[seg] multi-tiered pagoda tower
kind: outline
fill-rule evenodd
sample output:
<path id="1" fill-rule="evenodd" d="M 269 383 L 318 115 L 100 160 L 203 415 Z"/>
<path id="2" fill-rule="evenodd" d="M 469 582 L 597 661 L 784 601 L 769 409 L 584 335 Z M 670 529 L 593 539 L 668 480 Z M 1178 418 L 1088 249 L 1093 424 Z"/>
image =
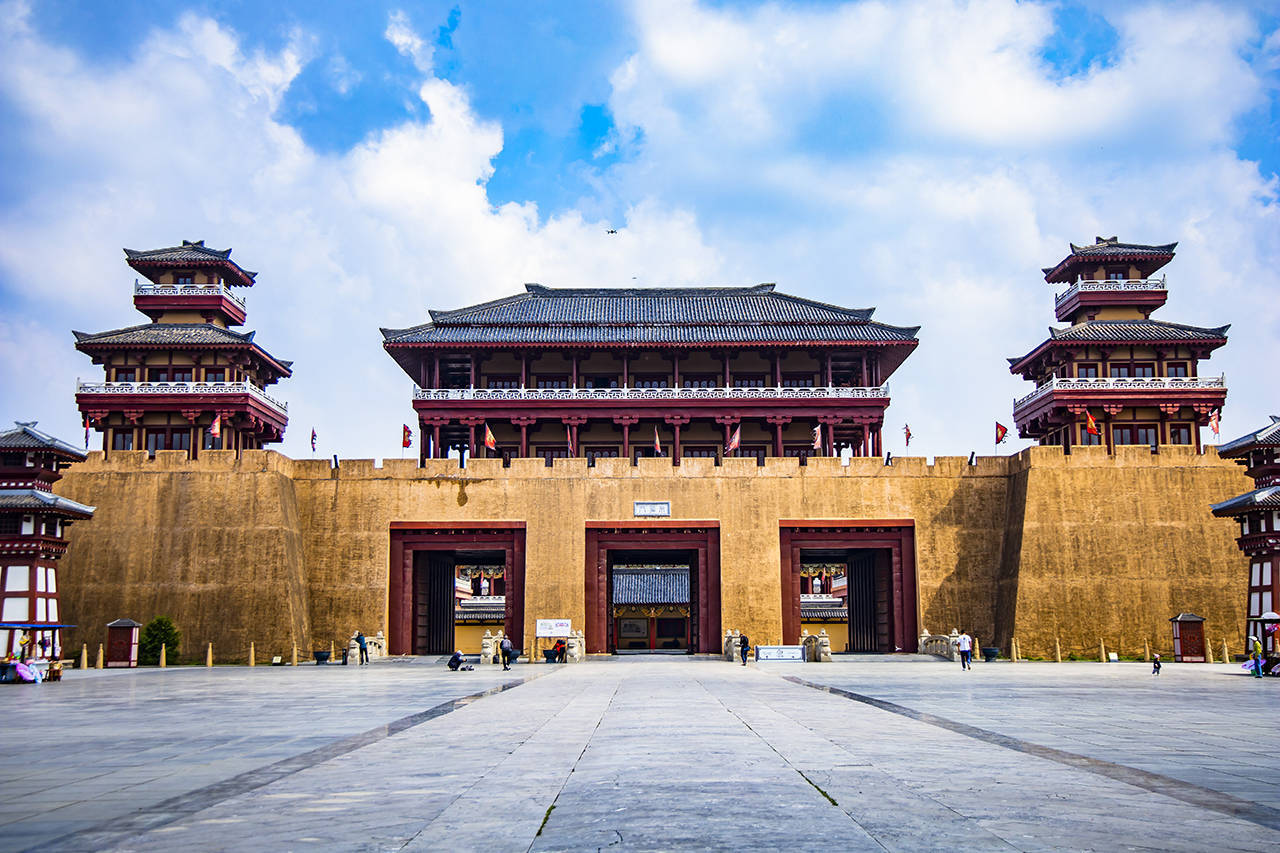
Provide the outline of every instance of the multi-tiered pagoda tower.
<path id="1" fill-rule="evenodd" d="M 57 562 L 67 551 L 66 528 L 74 522 L 91 518 L 95 508 L 52 493 L 51 486 L 62 477 L 59 469 L 86 458 L 78 448 L 36 429 L 36 422 L 17 422 L 15 429 L 0 431 L 0 571 L 4 572 L 0 612 L 0 654 L 42 659 L 59 655 L 59 631 L 63 627 L 58 598 Z M 20 646 L 23 636 L 29 641 Z"/>
<path id="2" fill-rule="evenodd" d="M 870 320 L 874 309 L 850 309 L 778 293 L 772 284 L 735 288 L 557 289 L 529 283 L 522 294 L 452 311 L 431 311 L 430 323 L 403 330 L 383 329 L 385 348 L 416 384 L 413 403 L 422 432 L 423 454 L 443 458 L 452 450 L 499 457 L 586 458 L 661 456 L 672 458 L 741 456 L 757 458 L 840 454 L 846 447 L 854 456 L 879 456 L 884 415 L 890 400 L 886 381 L 917 345 L 916 327 L 895 327 Z M 483 446 L 487 428 L 494 438 L 492 449 Z"/>
<path id="3" fill-rule="evenodd" d="M 1124 445 L 1200 445 L 1200 429 L 1227 397 L 1224 378 L 1202 376 L 1199 362 L 1225 343 L 1228 326 L 1206 328 L 1153 320 L 1151 314 L 1166 303 L 1166 279 L 1152 277 L 1173 258 L 1176 244 L 1154 245 L 1131 244 L 1100 236 L 1093 245 L 1071 246 L 1071 253 L 1054 267 L 1044 269 L 1046 282 L 1067 286 L 1056 298 L 1056 318 L 1069 326 L 1050 329 L 1050 338 L 1024 356 L 1009 359 L 1012 372 L 1036 383 L 1036 390 L 1014 403 L 1014 418 L 1022 437 L 1066 448 L 1079 444 Z"/>
<path id="4" fill-rule="evenodd" d="M 105 381 L 78 384 L 77 404 L 87 423 L 103 433 L 103 451 L 183 449 L 195 457 L 201 449 L 254 449 L 282 439 L 287 423 L 287 406 L 266 393 L 267 386 L 291 375 L 291 362 L 277 359 L 254 342 L 254 332 L 232 331 L 246 322 L 245 304 L 233 288 L 253 286 L 256 276 L 229 259 L 231 251 L 206 248 L 203 241 L 183 242 L 181 246 L 146 251 L 124 250 L 128 264 L 148 280 L 134 284 L 134 306 L 151 319 L 151 323 L 94 334 L 74 332 L 77 348 L 105 367 Z"/>
<path id="5" fill-rule="evenodd" d="M 1255 490 L 1212 506 L 1214 516 L 1234 518 L 1241 526 L 1237 544 L 1250 561 L 1247 613 L 1248 633 L 1260 639 L 1269 658 L 1277 653 L 1275 609 L 1280 601 L 1280 417 L 1272 416 L 1270 425 L 1220 446 L 1218 452 L 1220 457 L 1234 460 L 1246 468 L 1246 473 L 1255 483 Z"/>

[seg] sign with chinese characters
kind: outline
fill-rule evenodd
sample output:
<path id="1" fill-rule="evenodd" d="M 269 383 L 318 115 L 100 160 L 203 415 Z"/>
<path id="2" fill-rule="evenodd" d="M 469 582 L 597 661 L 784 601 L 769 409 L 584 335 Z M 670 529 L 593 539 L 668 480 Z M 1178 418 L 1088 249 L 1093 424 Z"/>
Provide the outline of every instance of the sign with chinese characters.
<path id="1" fill-rule="evenodd" d="M 756 661 L 762 661 L 805 662 L 804 649 L 802 645 L 788 646 L 773 646 L 759 645 L 755 647 Z"/>
<path id="2" fill-rule="evenodd" d="M 536 637 L 541 638 L 566 638 L 570 636 L 571 628 L 571 620 L 567 619 L 536 619 Z"/>
<path id="3" fill-rule="evenodd" d="M 671 506 L 669 501 L 635 501 L 633 504 L 635 517 L 669 517 L 671 514 Z"/>

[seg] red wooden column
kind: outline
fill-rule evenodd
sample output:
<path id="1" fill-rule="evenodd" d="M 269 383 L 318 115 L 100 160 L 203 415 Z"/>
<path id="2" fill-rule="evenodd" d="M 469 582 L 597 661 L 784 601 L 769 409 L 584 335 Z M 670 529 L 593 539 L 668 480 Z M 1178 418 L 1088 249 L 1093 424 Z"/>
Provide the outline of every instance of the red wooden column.
<path id="1" fill-rule="evenodd" d="M 729 389 L 731 381 L 729 365 L 729 352 L 726 350 L 723 354 L 723 386 Z"/>
<path id="2" fill-rule="evenodd" d="M 833 384 L 833 380 L 832 357 L 830 352 L 824 353 L 826 387 L 831 387 Z"/>
<path id="3" fill-rule="evenodd" d="M 528 385 L 528 353 L 525 351 L 521 351 L 520 355 L 521 359 L 521 378 L 520 380 L 521 388 L 526 388 Z"/>
<path id="4" fill-rule="evenodd" d="M 469 356 L 469 388 L 473 389 L 477 387 L 477 357 L 474 353 Z"/>
<path id="5" fill-rule="evenodd" d="M 433 458 L 443 458 L 443 457 L 440 451 L 440 423 L 433 423 L 432 428 L 432 454 Z"/>
<path id="6" fill-rule="evenodd" d="M 689 423 L 691 419 L 690 416 L 678 415 L 664 417 L 664 422 L 672 427 L 674 435 L 672 461 L 673 466 L 679 466 L 681 457 L 681 449 L 680 438 L 681 426 Z"/>
<path id="7" fill-rule="evenodd" d="M 623 351 L 622 356 L 622 388 L 629 388 L 629 354 L 627 351 Z"/>
<path id="8" fill-rule="evenodd" d="M 774 387 L 781 387 L 781 354 L 775 351 L 772 355 Z"/>
<path id="9" fill-rule="evenodd" d="M 782 415 L 770 415 L 766 417 L 766 421 L 774 426 L 774 441 L 773 456 L 780 457 L 784 456 L 783 437 L 783 426 L 791 422 L 791 417 Z"/>
<path id="10" fill-rule="evenodd" d="M 520 445 L 519 456 L 526 459 L 529 455 L 528 438 L 528 427 L 532 425 L 536 424 L 536 418 L 529 416 L 515 416 L 510 419 L 513 425 L 519 426 L 520 430 Z"/>
<path id="11" fill-rule="evenodd" d="M 440 358 L 438 353 L 433 353 L 432 358 L 432 388 L 440 388 Z"/>
<path id="12" fill-rule="evenodd" d="M 571 388 L 578 388 L 578 377 L 579 357 L 576 352 L 571 354 L 570 357 L 572 367 L 571 372 Z"/>

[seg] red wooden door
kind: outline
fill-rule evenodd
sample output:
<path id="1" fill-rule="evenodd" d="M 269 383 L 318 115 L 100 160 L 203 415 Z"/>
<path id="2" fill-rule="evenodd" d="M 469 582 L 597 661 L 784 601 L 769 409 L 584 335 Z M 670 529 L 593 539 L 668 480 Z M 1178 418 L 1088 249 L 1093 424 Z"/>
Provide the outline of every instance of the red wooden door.
<path id="1" fill-rule="evenodd" d="M 1183 662 L 1205 662 L 1205 647 L 1203 622 L 1183 622 L 1180 626 L 1181 649 L 1182 653 L 1181 658 Z"/>

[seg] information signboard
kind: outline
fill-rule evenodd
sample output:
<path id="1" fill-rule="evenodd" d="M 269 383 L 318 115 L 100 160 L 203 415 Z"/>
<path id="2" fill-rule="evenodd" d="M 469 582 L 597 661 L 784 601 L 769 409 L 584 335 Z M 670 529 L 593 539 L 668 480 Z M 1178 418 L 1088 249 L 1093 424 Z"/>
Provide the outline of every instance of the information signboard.
<path id="1" fill-rule="evenodd" d="M 779 645 L 775 646 L 757 645 L 755 649 L 757 661 L 805 662 L 804 647 L 800 645 L 790 646 Z"/>
<path id="2" fill-rule="evenodd" d="M 635 501 L 633 504 L 634 517 L 669 517 L 671 514 L 671 506 L 669 501 Z"/>
<path id="3" fill-rule="evenodd" d="M 541 638 L 566 638 L 570 636 L 571 626 L 571 620 L 567 619 L 536 619 L 536 637 Z"/>

